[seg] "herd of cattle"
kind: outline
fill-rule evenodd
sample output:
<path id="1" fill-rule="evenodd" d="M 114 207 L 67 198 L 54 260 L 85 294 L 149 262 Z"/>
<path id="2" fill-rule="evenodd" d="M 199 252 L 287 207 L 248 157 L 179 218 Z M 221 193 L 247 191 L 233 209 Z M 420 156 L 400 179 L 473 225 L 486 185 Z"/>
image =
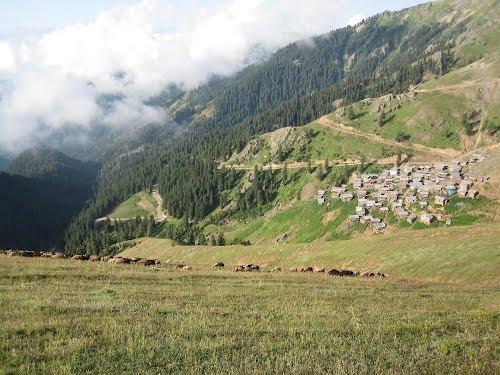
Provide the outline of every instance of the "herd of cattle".
<path id="1" fill-rule="evenodd" d="M 114 264 L 137 264 L 145 266 L 152 266 L 159 265 L 161 262 L 157 259 L 132 258 L 117 256 L 118 257 L 108 256 L 100 257 L 96 255 L 66 254 L 59 252 L 17 251 L 11 250 L 0 252 L 6 255 L 12 257 L 16 256 L 21 257 L 38 257 L 54 259 L 68 259 L 80 261 L 101 262 L 106 262 Z M 385 277 L 384 273 L 365 272 L 361 272 L 344 269 L 338 269 L 332 268 L 327 271 L 325 268 L 308 266 L 306 267 L 293 267 L 288 269 L 289 272 L 318 273 L 325 273 L 332 276 L 349 277 L 359 276 L 368 277 Z M 258 272 L 263 269 L 257 264 L 240 265 L 234 268 L 234 272 Z M 186 265 L 182 262 L 177 262 L 167 261 L 166 264 L 182 270 L 193 270 L 192 266 Z M 223 262 L 218 262 L 213 265 L 213 269 L 224 269 L 225 265 Z M 280 267 L 272 268 L 270 272 L 281 272 L 284 270 Z"/>
<path id="2" fill-rule="evenodd" d="M 333 268 L 327 271 L 326 268 L 306 266 L 308 267 L 293 267 L 288 269 L 289 272 L 302 272 L 306 273 L 309 272 L 322 273 L 326 273 L 332 276 L 342 276 L 340 277 L 348 276 L 352 277 L 356 276 L 371 277 L 385 277 L 384 273 L 376 272 L 378 273 L 370 272 L 363 272 L 341 269 L 340 270 Z M 261 271 L 261 266 L 254 264 L 248 264 L 244 265 L 241 265 L 234 268 L 234 272 L 246 272 Z M 219 262 L 215 264 L 214 263 L 213 268 L 224 268 L 224 262 Z M 271 270 L 271 272 L 281 272 L 284 270 L 280 267 L 276 267 Z"/>
<path id="3" fill-rule="evenodd" d="M 31 257 L 38 257 L 56 259 L 68 259 L 81 261 L 102 262 L 106 262 L 116 264 L 127 264 L 134 263 L 145 266 L 152 266 L 159 265 L 160 261 L 156 259 L 131 258 L 118 256 L 116 257 L 108 256 L 100 257 L 96 255 L 67 254 L 59 252 L 18 251 L 12 250 L 4 251 L 2 253 L 8 256 Z"/>

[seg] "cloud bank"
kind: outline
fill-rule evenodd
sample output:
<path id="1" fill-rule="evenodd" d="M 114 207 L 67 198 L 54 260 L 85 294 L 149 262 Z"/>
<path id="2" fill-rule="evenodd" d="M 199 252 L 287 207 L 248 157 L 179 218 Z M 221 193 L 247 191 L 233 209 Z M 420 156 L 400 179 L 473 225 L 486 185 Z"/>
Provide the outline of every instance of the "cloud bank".
<path id="1" fill-rule="evenodd" d="M 293 41 L 326 32 L 338 26 L 354 22 L 344 11 L 347 1 L 315 0 L 236 0 L 213 2 L 207 6 L 199 7 L 199 1 L 180 4 L 164 0 L 143 0 L 134 5 L 116 8 L 100 14 L 92 23 L 70 25 L 33 39 L 20 42 L 0 41 L 0 149 L 19 150 L 50 135 L 52 131 L 71 126 L 85 130 L 97 124 L 114 127 L 163 121 L 165 115 L 159 110 L 144 104 L 149 98 L 158 94 L 169 84 L 173 83 L 187 89 L 203 84 L 212 74 L 229 75 L 243 68 L 249 61 L 256 46 L 270 52 Z M 103 105 L 102 98 L 114 98 Z"/>

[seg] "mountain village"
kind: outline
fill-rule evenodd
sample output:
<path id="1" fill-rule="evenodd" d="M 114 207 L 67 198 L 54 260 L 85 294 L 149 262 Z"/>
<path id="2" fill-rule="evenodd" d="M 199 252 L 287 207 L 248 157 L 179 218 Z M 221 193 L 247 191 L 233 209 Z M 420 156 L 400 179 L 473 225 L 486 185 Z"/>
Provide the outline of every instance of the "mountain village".
<path id="1" fill-rule="evenodd" d="M 410 224 L 417 222 L 430 226 L 434 221 L 444 221 L 447 225 L 451 225 L 451 220 L 435 210 L 430 211 L 430 207 L 442 207 L 449 203 L 451 197 L 456 196 L 460 198 L 476 198 L 479 194 L 479 190 L 475 187 L 475 183 L 489 181 L 487 176 L 473 178 L 467 175 L 466 168 L 469 164 L 479 163 L 485 160 L 485 155 L 475 154 L 465 161 L 453 160 L 449 163 L 437 163 L 429 165 L 415 165 L 405 164 L 384 170 L 379 174 L 364 174 L 353 180 L 351 184 L 338 187 L 332 187 L 330 191 L 332 198 L 339 199 L 344 202 L 351 202 L 357 199 L 356 212 L 348 217 L 350 224 L 358 223 L 370 225 L 375 232 L 383 232 L 387 227 L 387 223 L 382 220 L 390 210 L 399 221 L 404 220 Z M 321 206 L 325 203 L 326 190 L 320 189 L 315 197 L 316 202 Z"/>

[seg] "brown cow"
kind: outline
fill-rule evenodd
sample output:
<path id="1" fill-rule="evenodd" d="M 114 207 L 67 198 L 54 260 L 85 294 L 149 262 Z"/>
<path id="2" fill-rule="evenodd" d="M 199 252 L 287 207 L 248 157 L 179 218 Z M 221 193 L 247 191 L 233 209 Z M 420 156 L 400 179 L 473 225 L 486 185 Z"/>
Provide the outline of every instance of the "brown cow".
<path id="1" fill-rule="evenodd" d="M 73 260 L 85 261 L 89 259 L 89 257 L 85 255 L 75 255 L 70 258 Z"/>
<path id="2" fill-rule="evenodd" d="M 330 269 L 328 272 L 329 275 L 334 276 L 338 276 L 340 275 L 340 271 L 336 269 Z"/>
<path id="3" fill-rule="evenodd" d="M 245 267 L 243 266 L 236 266 L 238 267 L 234 268 L 234 272 L 241 272 L 245 271 Z"/>
<path id="4" fill-rule="evenodd" d="M 342 277 L 347 276 L 355 276 L 355 273 L 353 271 L 349 270 L 341 270 L 339 275 Z"/>
<path id="5" fill-rule="evenodd" d="M 142 259 L 137 263 L 142 265 L 145 266 L 154 266 L 156 264 L 154 259 Z"/>
<path id="6" fill-rule="evenodd" d="M 225 266 L 223 262 L 218 262 L 214 264 L 213 267 L 214 268 L 223 268 Z"/>

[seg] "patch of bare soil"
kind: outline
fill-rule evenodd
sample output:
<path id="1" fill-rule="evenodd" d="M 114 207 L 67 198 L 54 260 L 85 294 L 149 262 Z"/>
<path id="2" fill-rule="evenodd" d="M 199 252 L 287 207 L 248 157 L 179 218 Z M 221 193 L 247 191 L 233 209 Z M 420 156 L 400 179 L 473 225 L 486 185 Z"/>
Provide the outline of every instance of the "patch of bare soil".
<path id="1" fill-rule="evenodd" d="M 324 216 L 322 220 L 323 225 L 325 226 L 329 223 L 333 221 L 337 218 L 339 214 L 338 210 L 334 210 L 334 211 L 327 212 Z"/>
<path id="2" fill-rule="evenodd" d="M 317 181 L 312 181 L 310 182 L 304 186 L 300 193 L 300 197 L 301 201 L 312 199 L 315 195 L 316 194 L 319 187 L 319 182 Z"/>

